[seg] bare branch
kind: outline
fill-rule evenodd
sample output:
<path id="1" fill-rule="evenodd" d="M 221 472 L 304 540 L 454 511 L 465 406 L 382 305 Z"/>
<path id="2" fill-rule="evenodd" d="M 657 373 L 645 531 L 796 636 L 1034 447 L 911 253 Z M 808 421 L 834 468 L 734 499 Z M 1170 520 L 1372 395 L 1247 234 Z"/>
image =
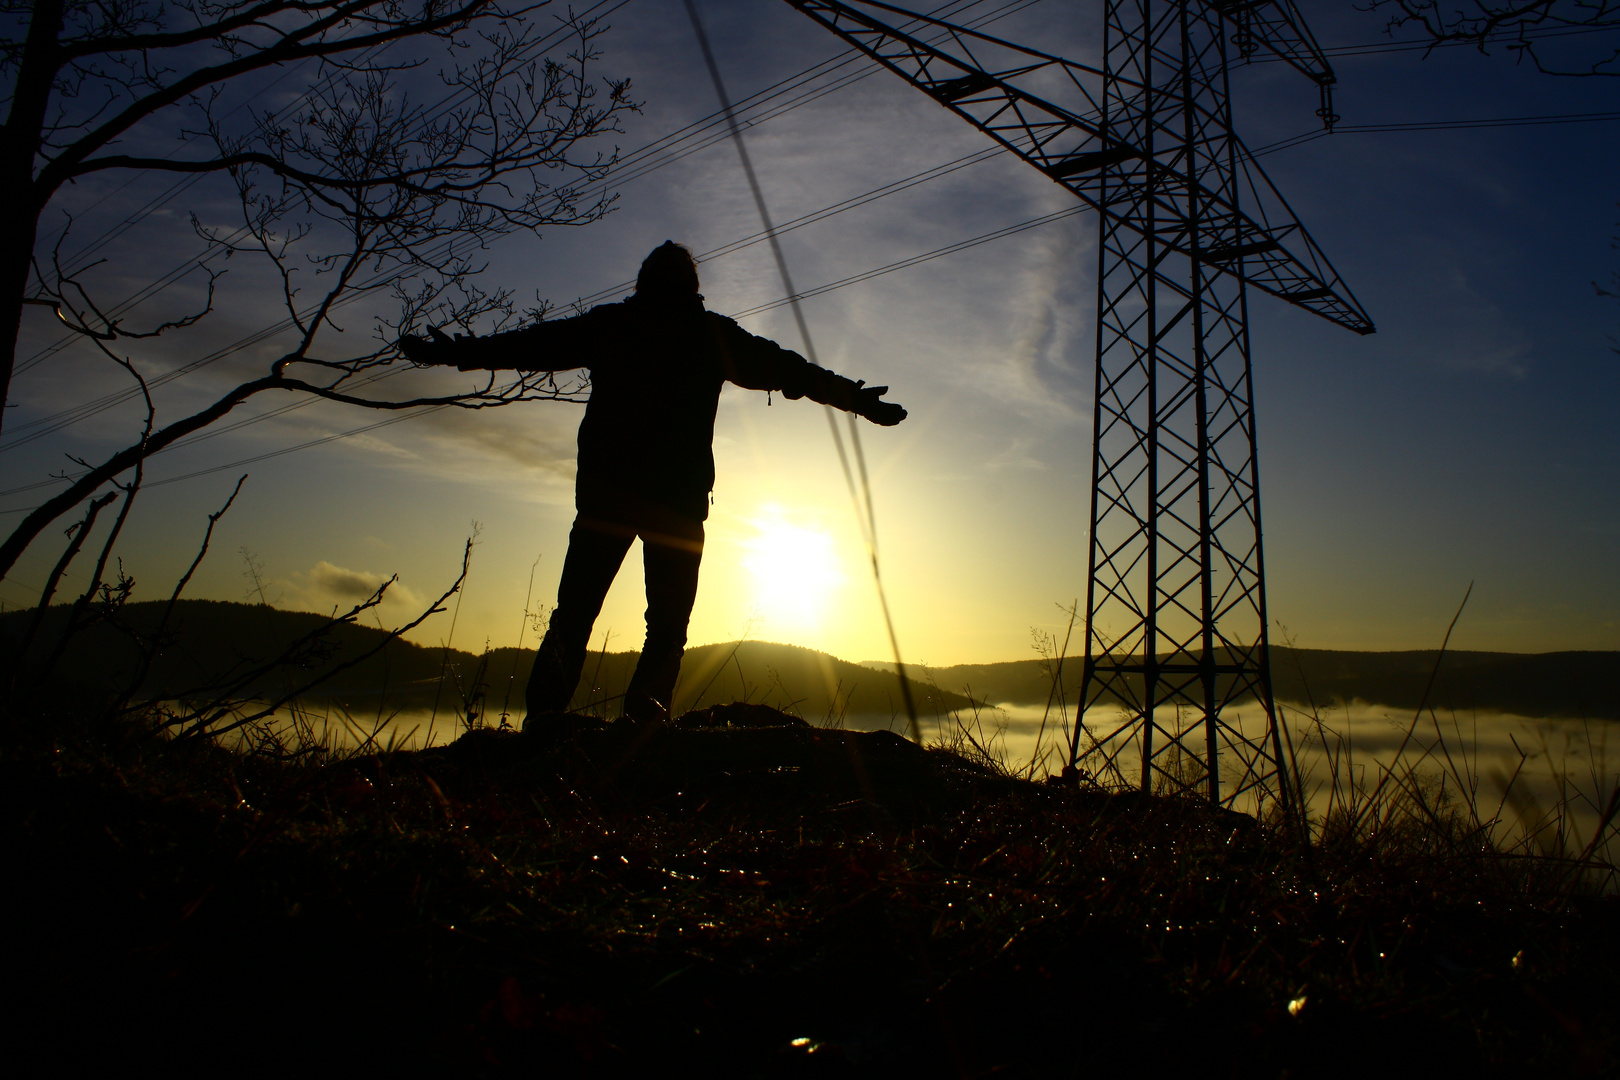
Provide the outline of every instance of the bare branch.
<path id="1" fill-rule="evenodd" d="M 66 531 L 69 542 L 48 576 L 28 629 L 13 653 L 13 662 L 20 662 L 35 639 L 53 597 L 66 570 L 82 548 L 91 531 L 100 512 L 117 499 L 117 492 L 109 492 L 90 501 L 84 518 L 70 526 Z"/>
<path id="2" fill-rule="evenodd" d="M 480 289 L 481 254 L 492 240 L 512 232 L 588 224 L 609 211 L 611 199 L 585 196 L 616 162 L 616 153 L 586 150 L 592 141 L 618 130 L 623 112 L 636 109 L 625 82 L 594 78 L 596 23 L 563 19 L 545 33 L 490 1 L 424 7 L 412 31 L 458 46 L 453 67 L 438 76 L 443 100 L 416 101 L 397 76 L 415 67 L 352 51 L 362 39 L 380 43 L 407 29 L 402 8 L 363 1 L 242 4 L 170 0 L 204 24 L 236 19 L 222 47 L 233 56 L 261 58 L 278 48 L 348 49 L 349 63 L 326 65 L 302 103 L 282 114 L 251 110 L 246 126 L 213 112 L 218 95 L 197 98 L 205 135 L 217 151 L 206 163 L 164 162 L 146 158 L 96 159 L 156 169 L 220 168 L 235 188 L 243 226 L 230 232 L 191 221 L 212 254 L 265 259 L 279 281 L 289 337 L 264 377 L 241 382 L 202 409 L 160 426 L 149 387 L 132 360 L 109 348 L 117 340 L 169 335 L 165 355 L 175 352 L 174 339 L 216 308 L 219 273 L 208 268 L 207 296 L 195 311 L 148 329 L 126 329 L 126 313 L 93 297 L 88 267 L 67 267 L 58 247 L 29 301 L 53 308 L 63 322 L 134 376 L 148 410 L 142 438 L 68 478 L 67 488 L 29 512 L 0 546 L 0 579 L 50 523 L 134 470 L 125 492 L 132 499 L 146 461 L 184 439 L 197 438 L 248 399 L 272 390 L 348 405 L 395 412 L 440 407 L 483 409 L 536 400 L 581 401 L 588 382 L 539 372 L 497 386 L 492 375 L 469 388 L 446 392 L 438 385 L 379 395 L 378 382 L 417 370 L 400 362 L 397 340 L 425 323 L 500 331 L 522 321 L 509 289 Z M 64 40 L 135 41 L 148 34 L 192 34 L 129 0 L 101 0 L 98 35 L 68 34 Z M 373 315 L 375 347 L 362 355 L 324 348 L 341 310 L 368 299 L 393 303 L 394 315 Z M 174 86 L 150 55 L 119 77 L 131 95 L 150 83 Z M 93 132 L 50 160 L 39 183 L 88 145 Z M 566 61 L 546 56 L 561 29 L 573 38 Z M 287 22 L 267 28 L 267 11 Z M 527 317 L 544 317 L 550 306 L 543 303 Z M 339 13 L 352 23 L 332 31 Z"/>
<path id="3" fill-rule="evenodd" d="M 137 339 L 158 337 L 166 332 L 192 326 L 212 312 L 216 285 L 223 272 L 204 266 L 200 267 L 208 276 L 206 297 L 202 309 L 177 318 L 166 320 L 148 330 L 136 331 L 124 328 L 121 320 L 104 312 L 80 282 L 79 277 L 64 270 L 61 259 L 61 247 L 69 232 L 64 230 L 53 252 L 54 285 L 49 283 L 51 279 L 36 266 L 35 276 L 38 282 L 34 294 L 24 299 L 25 304 L 51 308 L 63 325 L 76 334 L 104 343 L 122 338 Z M 94 329 L 86 313 L 94 316 L 102 329 Z M 106 260 L 98 260 L 83 269 L 88 271 Z M 78 296 L 77 302 L 69 298 L 70 290 Z"/>
<path id="4" fill-rule="evenodd" d="M 229 724 L 219 725 L 219 721 L 235 710 L 239 691 L 270 671 L 287 666 L 300 650 L 320 640 L 338 626 L 355 623 L 362 613 L 379 605 L 389 587 L 397 581 L 397 575 L 380 585 L 368 599 L 298 639 L 274 660 L 237 679 L 230 693 L 219 696 L 179 722 L 190 720 L 191 724 L 175 736 L 176 742 L 206 735 L 218 736 L 270 716 L 283 707 L 333 677 L 364 662 L 433 615 L 444 612 L 446 602 L 462 588 L 469 569 L 473 542 L 470 538 L 465 545 L 461 572 L 446 591 L 411 622 L 390 632 L 374 647 L 340 664 L 327 669 L 314 678 L 244 716 L 238 716 Z"/>
<path id="5" fill-rule="evenodd" d="M 1599 31 L 1620 29 L 1620 0 L 1471 0 L 1455 6 L 1444 6 L 1441 0 L 1366 0 L 1361 10 L 1389 12 L 1387 29 L 1416 28 L 1436 44 L 1471 44 L 1485 54 L 1495 45 L 1533 64 L 1540 72 L 1551 75 L 1585 77 L 1599 76 L 1620 77 L 1620 47 L 1604 46 L 1583 56 L 1576 55 L 1577 45 L 1570 43 L 1568 31 Z"/>
<path id="6" fill-rule="evenodd" d="M 237 480 L 230 495 L 220 509 L 209 515 L 204 537 L 192 562 L 176 584 L 156 628 L 152 631 L 142 650 L 140 669 L 129 681 L 112 710 L 116 713 L 123 712 L 131 699 L 145 682 L 156 656 L 164 641 L 164 637 L 178 599 L 206 555 L 209 548 L 214 528 L 232 506 L 247 478 L 246 473 Z"/>
<path id="7" fill-rule="evenodd" d="M 214 273 L 201 310 L 150 330 L 127 330 L 115 312 L 90 301 L 85 267 L 56 265 L 33 292 L 26 287 L 40 217 L 65 181 L 107 169 L 232 178 L 244 203 L 252 246 L 277 267 L 301 355 L 309 354 L 337 311 L 363 295 L 424 274 L 439 292 L 453 292 L 476 267 L 468 257 L 505 232 L 593 222 L 612 206 L 608 196 L 586 197 L 616 161 L 616 152 L 582 152 L 589 141 L 619 130 L 618 116 L 634 107 L 626 82 L 593 77 L 598 23 L 569 13 L 541 19 L 546 2 L 505 4 L 498 0 L 98 0 L 91 4 L 38 0 L 26 9 L 27 39 L 0 39 L 0 70 L 12 77 L 0 181 L 15 201 L 0 241 L 0 404 L 8 397 L 23 306 L 49 306 L 75 335 L 105 342 L 186 328 L 214 309 Z M 298 70 L 313 78 L 295 102 L 268 111 L 225 90 L 272 68 Z M 169 159 L 141 151 L 132 134 L 162 123 L 210 152 Z M 428 47 L 450 58 L 435 85 Z M 238 237 L 204 235 L 230 255 Z M 433 312 L 436 302 L 416 299 L 414 312 Z M 321 290 L 312 306 L 299 298 L 313 286 Z M 413 325 L 404 318 L 392 324 L 397 335 Z M 138 148 L 108 154 L 123 141 Z M 550 55 L 572 43 L 567 57 Z"/>

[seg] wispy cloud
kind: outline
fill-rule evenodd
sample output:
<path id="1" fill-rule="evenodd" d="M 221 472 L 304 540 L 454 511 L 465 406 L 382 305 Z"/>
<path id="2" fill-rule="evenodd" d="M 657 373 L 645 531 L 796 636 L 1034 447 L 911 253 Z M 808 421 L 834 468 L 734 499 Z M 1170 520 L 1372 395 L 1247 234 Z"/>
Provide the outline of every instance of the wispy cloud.
<path id="1" fill-rule="evenodd" d="M 278 606 L 301 610 L 327 612 L 336 609 L 347 609 L 370 598 L 392 575 L 368 570 L 356 570 L 336 565 L 324 559 L 318 561 L 309 570 L 296 572 L 287 580 L 279 582 Z M 402 582 L 396 581 L 389 586 L 379 607 L 390 616 L 419 611 L 424 603 L 423 598 Z"/>
<path id="2" fill-rule="evenodd" d="M 1500 306 L 1480 291 L 1463 265 L 1454 264 L 1437 266 L 1430 278 L 1421 321 L 1404 329 L 1416 353 L 1430 362 L 1455 371 L 1507 376 L 1519 380 L 1527 375 L 1534 347 L 1528 336 Z M 1437 312 L 1446 312 L 1444 319 L 1435 317 Z"/>

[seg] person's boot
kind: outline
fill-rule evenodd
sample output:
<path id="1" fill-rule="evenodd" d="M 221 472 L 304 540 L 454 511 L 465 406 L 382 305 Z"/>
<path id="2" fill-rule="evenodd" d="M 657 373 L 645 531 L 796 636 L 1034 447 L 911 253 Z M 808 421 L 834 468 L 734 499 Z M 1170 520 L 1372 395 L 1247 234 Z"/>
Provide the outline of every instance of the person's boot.
<path id="1" fill-rule="evenodd" d="M 536 655 L 525 693 L 527 710 L 522 729 L 525 734 L 534 734 L 556 727 L 559 719 L 564 713 L 574 687 L 566 686 L 565 665 L 555 649 L 543 642 Z"/>
<path id="2" fill-rule="evenodd" d="M 642 724 L 664 724 L 670 721 L 672 700 L 679 673 L 683 650 L 680 645 L 670 645 L 667 640 L 661 645 L 649 634 L 649 642 L 644 646 L 642 654 L 632 675 L 624 701 L 623 715 Z"/>
<path id="3" fill-rule="evenodd" d="M 661 726 L 668 723 L 670 716 L 666 706 L 645 689 L 633 688 L 625 694 L 622 716 L 638 726 Z"/>

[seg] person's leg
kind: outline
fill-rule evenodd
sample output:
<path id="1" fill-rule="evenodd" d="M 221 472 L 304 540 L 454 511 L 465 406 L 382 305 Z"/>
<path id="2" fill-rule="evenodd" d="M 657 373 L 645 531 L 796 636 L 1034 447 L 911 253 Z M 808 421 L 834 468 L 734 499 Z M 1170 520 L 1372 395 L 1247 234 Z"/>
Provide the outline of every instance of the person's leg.
<path id="1" fill-rule="evenodd" d="M 703 522 L 674 515 L 660 516 L 657 529 L 645 528 L 640 531 L 644 545 L 644 569 L 647 599 L 645 643 L 627 695 L 626 712 L 632 716 L 666 714 L 673 707 L 672 695 L 679 673 L 690 615 L 696 597 L 704 536 Z"/>
<path id="2" fill-rule="evenodd" d="M 585 659 L 590 633 L 607 593 L 634 538 L 633 529 L 580 516 L 573 526 L 559 586 L 557 604 L 549 621 L 547 632 L 538 650 L 526 692 L 527 711 L 530 716 L 564 710 L 574 694 Z"/>

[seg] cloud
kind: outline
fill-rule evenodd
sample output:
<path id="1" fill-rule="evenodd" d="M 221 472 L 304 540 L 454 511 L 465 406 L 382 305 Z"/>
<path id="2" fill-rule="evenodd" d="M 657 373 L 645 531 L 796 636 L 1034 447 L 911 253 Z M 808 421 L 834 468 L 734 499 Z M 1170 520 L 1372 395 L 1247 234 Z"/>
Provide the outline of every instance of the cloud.
<path id="1" fill-rule="evenodd" d="M 1460 264 L 1438 269 L 1429 280 L 1430 295 L 1424 297 L 1427 317 L 1404 329 L 1420 351 L 1434 363 L 1454 371 L 1504 375 L 1517 379 L 1525 378 L 1534 348 L 1527 335 L 1504 310 L 1483 294 Z M 1447 311 L 1449 318 L 1435 317 L 1434 311 Z"/>
<path id="2" fill-rule="evenodd" d="M 338 608 L 348 608 L 367 600 L 392 576 L 368 570 L 355 570 L 335 565 L 323 559 L 308 570 L 294 573 L 289 581 L 283 583 L 285 599 L 282 606 L 293 608 L 326 612 Z M 425 603 L 420 596 L 401 582 L 396 581 L 387 588 L 380 607 L 386 611 L 419 610 Z"/>
<path id="3" fill-rule="evenodd" d="M 371 572 L 348 570 L 321 559 L 310 572 L 310 577 L 317 587 L 338 597 L 358 601 L 368 598 L 387 580 L 383 575 Z"/>
<path id="4" fill-rule="evenodd" d="M 997 357 L 989 378 L 978 380 L 990 392 L 1027 412 L 1067 418 L 1084 412 L 1089 396 L 1084 377 L 1075 376 L 1087 366 L 1074 363 L 1081 353 L 1091 351 L 1080 338 L 1088 320 L 1075 304 L 1075 281 L 1090 276 L 1078 266 L 1094 247 L 1094 232 L 1089 220 L 1063 228 L 1039 232 L 1024 241 L 1015 287 L 1006 301 L 1014 337 L 1013 346 Z"/>
<path id="5" fill-rule="evenodd" d="M 1037 439 L 1030 437 L 1014 438 L 1004 449 L 981 462 L 978 470 L 985 473 L 997 473 L 1046 470 L 1049 466 L 1047 462 L 1036 455 Z"/>

